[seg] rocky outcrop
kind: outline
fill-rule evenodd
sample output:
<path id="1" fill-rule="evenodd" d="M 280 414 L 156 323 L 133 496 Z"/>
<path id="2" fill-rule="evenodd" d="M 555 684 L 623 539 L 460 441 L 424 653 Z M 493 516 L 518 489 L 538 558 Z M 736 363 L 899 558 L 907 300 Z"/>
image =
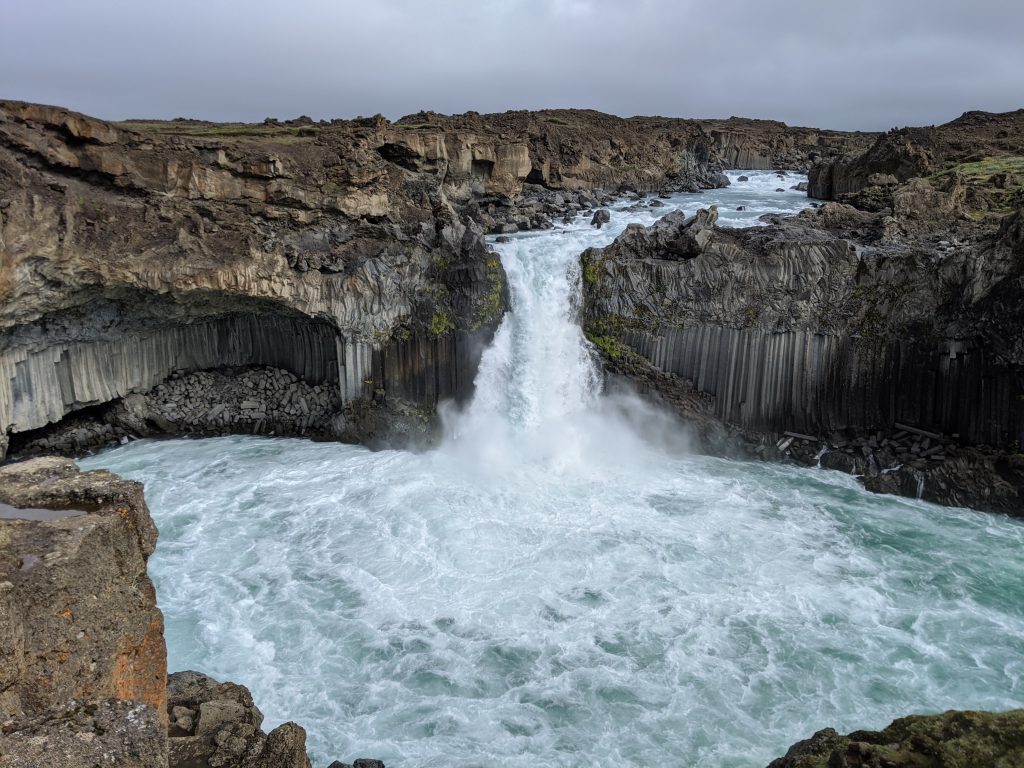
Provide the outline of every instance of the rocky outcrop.
<path id="1" fill-rule="evenodd" d="M 1024 182 L 1014 176 L 1024 170 L 1024 109 L 1006 113 L 969 112 L 942 126 L 894 129 L 879 136 L 867 151 L 857 148 L 838 158 L 823 158 L 809 170 L 809 197 L 831 200 L 840 200 L 869 188 L 905 182 L 917 177 L 959 175 L 970 184 L 972 208 L 1004 211 L 1013 205 L 1014 195 Z"/>
<path id="2" fill-rule="evenodd" d="M 732 117 L 724 120 L 700 120 L 700 124 L 708 134 L 725 168 L 770 170 L 781 169 L 806 171 L 815 163 L 866 151 L 878 134 L 870 133 L 833 131 L 789 126 L 782 122 Z"/>
<path id="3" fill-rule="evenodd" d="M 997 222 L 977 222 L 943 212 L 930 185 L 903 187 L 904 205 L 880 214 L 833 204 L 791 218 L 769 217 L 770 226 L 740 230 L 717 229 L 713 210 L 690 217 L 672 213 L 649 229 L 631 227 L 609 247 L 584 253 L 585 330 L 618 370 L 622 359 L 634 354 L 665 374 L 674 374 L 714 400 L 691 417 L 705 420 L 708 407 L 717 419 L 743 432 L 765 457 L 784 457 L 802 451 L 800 441 L 810 437 L 804 460 L 812 461 L 825 449 L 848 454 L 836 465 L 873 476 L 898 467 L 915 477 L 912 488 L 896 474 L 872 481 L 872 487 L 920 495 L 919 476 L 927 499 L 1023 514 L 1020 472 L 1008 461 L 987 462 L 968 458 L 967 448 L 984 444 L 1007 455 L 1024 443 L 1024 312 L 1024 254 L 1016 237 L 1024 211 Z M 992 470 L 971 484 L 958 485 L 954 461 Z M 935 437 L 904 441 L 903 424 Z"/>
<path id="4" fill-rule="evenodd" d="M 171 766 L 194 768 L 311 768 L 305 749 L 305 730 L 294 723 L 284 723 L 267 734 L 261 728 L 263 716 L 245 687 L 231 683 L 222 684 L 201 673 L 186 671 L 172 674 L 168 679 L 169 750 Z"/>
<path id="5" fill-rule="evenodd" d="M 378 153 L 388 131 L 360 123 L 345 123 L 312 135 L 282 127 L 249 134 L 187 124 L 181 133 L 165 132 L 163 126 L 117 126 L 58 109 L 5 101 L 0 112 L 0 435 L 37 430 L 83 410 L 149 391 L 174 373 L 268 365 L 289 371 L 311 386 L 331 386 L 342 404 L 406 400 L 431 409 L 440 398 L 468 395 L 480 350 L 502 316 L 507 295 L 500 263 L 485 247 L 478 226 L 455 210 L 446 194 L 452 183 L 442 168 L 433 174 L 413 172 Z"/>
<path id="6" fill-rule="evenodd" d="M 905 717 L 895 721 L 881 731 L 856 731 L 847 735 L 840 735 L 833 729 L 827 728 L 792 746 L 785 756 L 773 761 L 767 768 L 909 768 L 1010 768 L 1024 764 L 1024 709 L 999 713 L 964 711 L 950 711 L 942 714 Z"/>
<path id="7" fill-rule="evenodd" d="M 0 765 L 65 766 L 115 763 L 136 766 L 166 765 L 166 658 L 162 618 L 145 564 L 155 545 L 156 531 L 144 502 L 141 485 L 104 472 L 80 473 L 71 461 L 46 457 L 0 468 Z"/>
<path id="8" fill-rule="evenodd" d="M 117 766 L 121 768 L 168 768 L 167 732 L 166 723 L 152 708 L 137 703 L 115 699 L 97 701 L 71 700 L 64 706 L 33 717 L 23 717 L 0 724 L 0 765 L 4 768 L 68 768 L 72 766 Z"/>
<path id="9" fill-rule="evenodd" d="M 260 730 L 262 716 L 245 687 L 217 682 L 194 671 L 167 676 L 163 621 L 145 565 L 158 535 L 137 482 L 126 481 L 106 471 L 80 472 L 71 460 L 53 457 L 32 459 L 0 468 L 0 766 L 7 768 L 65 768 L 69 766 L 115 765 L 136 768 L 226 768 L 309 768 L 303 728 L 288 722 L 267 734 Z"/>
<path id="10" fill-rule="evenodd" d="M 41 715 L 71 699 L 140 701 L 162 716 L 166 702 L 166 660 L 162 619 L 145 565 L 156 544 L 156 529 L 143 499 L 142 486 L 106 472 L 81 473 L 71 461 L 55 458 L 40 458 L 0 468 L 0 639 L 0 652 L 5 656 L 0 667 L 0 719 Z"/>
<path id="11" fill-rule="evenodd" d="M 638 191 L 717 187 L 721 165 L 706 132 L 696 120 L 653 117 L 622 118 L 590 110 L 519 111 L 482 115 L 472 112 L 462 115 L 446 116 L 426 111 L 404 117 L 395 123 L 396 139 L 419 167 L 437 155 L 449 158 L 449 182 L 455 196 L 467 198 L 476 190 L 493 195 L 515 196 L 524 182 L 555 190 L 616 190 L 623 186 Z M 475 149 L 481 138 L 497 135 L 511 138 L 512 143 L 504 151 Z M 439 138 L 445 142 L 445 152 L 440 153 Z"/>

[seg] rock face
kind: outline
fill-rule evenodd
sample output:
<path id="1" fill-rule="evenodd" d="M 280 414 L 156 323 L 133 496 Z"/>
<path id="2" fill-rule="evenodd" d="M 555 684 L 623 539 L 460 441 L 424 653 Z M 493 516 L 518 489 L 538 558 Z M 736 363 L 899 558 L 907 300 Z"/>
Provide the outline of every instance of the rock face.
<path id="1" fill-rule="evenodd" d="M 1024 710 L 1013 710 L 1005 713 L 965 712 L 952 711 L 939 715 L 905 717 L 897 720 L 881 731 L 858 731 L 842 736 L 830 728 L 817 732 L 814 736 L 791 747 L 785 756 L 773 761 L 767 768 L 957 768 L 1013 768 L 1024 764 Z"/>
<path id="2" fill-rule="evenodd" d="M 109 123 L 57 108 L 0 101 L 0 458 L 12 439 L 17 447 L 69 443 L 51 431 L 72 413 L 85 443 L 137 434 L 116 413 L 130 396 L 146 394 L 174 375 L 259 368 L 288 371 L 310 388 L 329 388 L 341 419 L 276 418 L 287 406 L 269 407 L 263 425 L 233 413 L 207 419 L 219 430 L 259 431 L 387 442 L 407 440 L 410 423 L 432 413 L 439 399 L 469 396 L 479 357 L 507 306 L 507 288 L 500 262 L 482 241 L 482 231 L 506 231 L 548 225 L 550 217 L 597 206 L 603 194 L 620 190 L 694 189 L 721 184 L 721 164 L 706 133 L 694 121 L 613 117 L 579 110 L 444 117 L 424 112 L 391 124 L 382 118 L 314 124 L 307 121 L 226 126 L 195 121 Z M 204 419 L 157 412 L 148 430 L 191 433 Z"/>
<path id="3" fill-rule="evenodd" d="M 1024 210 L 1002 219 L 975 222 L 919 179 L 895 192 L 904 204 L 875 214 L 833 203 L 793 218 L 769 217 L 771 226 L 736 230 L 716 228 L 714 210 L 692 217 L 670 214 L 649 229 L 630 228 L 609 247 L 584 253 L 586 331 L 608 357 L 636 355 L 660 371 L 688 381 L 697 392 L 712 396 L 714 417 L 745 432 L 769 457 L 790 450 L 784 432 L 815 437 L 810 457 L 821 447 L 857 452 L 845 466 L 870 475 L 898 465 L 915 474 L 910 495 L 920 494 L 919 477 L 927 499 L 1023 514 L 1020 471 L 1010 459 L 969 459 L 972 468 L 990 467 L 983 479 L 959 487 L 960 469 L 933 474 L 960 450 L 981 445 L 1012 454 L 1024 441 L 1024 252 L 1019 239 Z M 895 476 L 876 481 L 878 489 L 909 488 Z M 901 424 L 933 434 L 932 438 L 901 430 Z"/>
<path id="4" fill-rule="evenodd" d="M 913 178 L 952 172 L 975 178 L 983 196 L 995 195 L 997 207 L 1005 207 L 1010 196 L 1006 194 L 1015 184 L 1014 172 L 1024 171 L 1024 109 L 1006 113 L 967 112 L 958 119 L 937 127 L 895 129 L 879 136 L 866 152 L 862 146 L 846 151 L 842 157 L 822 158 L 809 172 L 809 196 L 822 199 L 837 200 L 878 184 L 905 182 Z"/>
<path id="5" fill-rule="evenodd" d="M 168 768 L 166 724 L 152 708 L 140 704 L 114 699 L 98 701 L 69 701 L 66 706 L 35 717 L 26 717 L 0 725 L 0 765 L 4 768 L 67 768 L 71 766 L 117 766 L 121 768 Z"/>
<path id="6" fill-rule="evenodd" d="M 169 750 L 171 766 L 194 768 L 310 768 L 305 749 L 305 730 L 293 723 L 282 724 L 267 734 L 261 728 L 263 716 L 245 687 L 231 683 L 222 684 L 201 673 L 186 671 L 172 674 L 168 679 Z"/>
<path id="7" fill-rule="evenodd" d="M 0 468 L 0 766 L 7 768 L 66 768 L 70 766 L 116 765 L 131 768 L 309 768 L 303 728 L 289 722 L 266 734 L 260 728 L 262 717 L 244 686 L 221 684 L 196 672 L 176 673 L 168 679 L 162 617 L 145 565 L 156 543 L 156 530 L 143 498 L 142 486 L 103 471 L 83 473 L 67 458 L 36 458 Z"/>
<path id="8" fill-rule="evenodd" d="M 162 619 L 145 564 L 155 545 L 156 531 L 143 499 L 141 486 L 105 472 L 80 473 L 71 461 L 46 457 L 0 468 L 0 765 L 51 766 L 114 764 L 136 766 L 166 765 L 166 658 Z"/>
<path id="9" fill-rule="evenodd" d="M 792 127 L 777 121 L 732 117 L 725 120 L 701 120 L 700 124 L 709 135 L 720 158 L 727 168 L 768 170 L 783 169 L 806 171 L 816 162 L 859 153 L 867 149 L 878 135 L 871 133 L 831 131 L 808 128 Z"/>
<path id="10" fill-rule="evenodd" d="M 11 717 L 38 716 L 71 699 L 90 700 L 117 699 L 144 703 L 162 716 L 166 701 L 166 662 L 162 615 L 156 606 L 154 589 L 146 571 L 146 562 L 156 543 L 156 530 L 144 501 L 141 485 L 104 472 L 80 473 L 71 461 L 55 458 L 40 458 L 0 468 L 0 606 L 0 654 L 0 721 Z M 21 519 L 24 514 L 43 519 Z"/>

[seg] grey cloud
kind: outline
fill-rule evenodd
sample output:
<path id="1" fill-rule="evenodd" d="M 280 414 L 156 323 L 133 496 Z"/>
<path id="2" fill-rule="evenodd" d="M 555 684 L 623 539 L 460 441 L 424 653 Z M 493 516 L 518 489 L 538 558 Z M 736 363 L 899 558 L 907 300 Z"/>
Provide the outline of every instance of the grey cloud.
<path id="1" fill-rule="evenodd" d="M 59 104 L 107 118 L 192 116 L 220 120 L 260 120 L 267 116 L 348 117 L 379 112 L 393 118 L 422 109 L 450 112 L 582 106 L 623 115 L 652 114 L 691 117 L 741 115 L 779 119 L 796 124 L 864 130 L 943 122 L 968 109 L 1007 110 L 1024 106 L 1024 4 L 1007 0 L 943 1 L 735 0 L 399 0 L 347 1 L 105 0 L 0 0 L 0 96 Z"/>

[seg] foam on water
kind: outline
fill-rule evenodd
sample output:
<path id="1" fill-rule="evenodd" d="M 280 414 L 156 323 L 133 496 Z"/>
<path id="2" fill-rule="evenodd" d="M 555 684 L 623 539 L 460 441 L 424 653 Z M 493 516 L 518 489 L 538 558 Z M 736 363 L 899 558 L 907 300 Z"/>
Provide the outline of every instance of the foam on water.
<path id="1" fill-rule="evenodd" d="M 866 493 L 853 479 L 837 473 L 687 455 L 682 427 L 629 397 L 602 397 L 594 364 L 574 318 L 580 250 L 607 242 L 632 219 L 649 223 L 658 212 L 716 202 L 752 223 L 769 207 L 792 211 L 807 203 L 803 194 L 773 192 L 801 180 L 747 172 L 754 186 L 672 197 L 666 210 L 612 214 L 611 229 L 596 231 L 579 222 L 552 232 L 524 234 L 499 247 L 512 287 L 513 308 L 483 359 L 474 401 L 463 413 L 447 412 L 444 446 L 421 454 L 291 440 L 241 437 L 133 443 L 81 462 L 142 480 L 162 536 L 150 564 L 165 615 L 171 668 L 192 668 L 249 685 L 270 726 L 290 718 L 306 726 L 317 765 L 363 755 L 382 758 L 390 766 L 759 766 L 825 724 L 847 729 L 882 726 L 897 715 L 950 708 L 1009 708 L 1023 704 L 1024 526 L 1019 521 Z"/>

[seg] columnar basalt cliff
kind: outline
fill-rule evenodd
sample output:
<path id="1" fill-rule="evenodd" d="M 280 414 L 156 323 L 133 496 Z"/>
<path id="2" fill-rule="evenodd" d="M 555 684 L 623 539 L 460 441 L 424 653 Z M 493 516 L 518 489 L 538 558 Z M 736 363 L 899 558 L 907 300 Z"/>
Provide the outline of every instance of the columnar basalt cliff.
<path id="1" fill-rule="evenodd" d="M 707 136 L 693 120 L 624 119 L 578 111 L 444 117 L 424 112 L 392 124 L 380 117 L 315 124 L 307 119 L 251 125 L 222 125 L 192 121 L 108 123 L 56 108 L 0 101 L 0 457 L 12 440 L 15 452 L 75 451 L 135 434 L 200 432 L 198 416 L 184 423 L 138 399 L 169 378 L 207 370 L 289 372 L 305 386 L 336 392 L 335 412 L 281 420 L 271 403 L 247 410 L 271 416 L 248 420 L 219 400 L 202 401 L 211 431 L 262 431 L 382 442 L 407 442 L 421 436 L 439 399 L 467 396 L 481 351 L 503 314 L 508 295 L 502 265 L 483 243 L 483 230 L 498 232 L 549 225 L 550 218 L 597 203 L 597 195 L 622 189 L 696 189 L 722 183 L 720 162 Z M 69 414 L 77 419 L 74 430 L 52 431 Z"/>
<path id="2" fill-rule="evenodd" d="M 700 120 L 701 126 L 708 133 L 721 160 L 727 168 L 768 170 L 781 169 L 806 171 L 814 164 L 858 154 L 868 149 L 877 138 L 877 134 L 865 132 L 846 132 L 793 127 L 777 121 L 733 117 L 722 120 Z"/>
<path id="3" fill-rule="evenodd" d="M 835 202 L 791 218 L 764 216 L 767 226 L 734 231 L 717 227 L 715 210 L 669 215 L 649 229 L 633 226 L 609 247 L 584 254 L 587 330 L 614 368 L 666 389 L 663 374 L 673 374 L 670 400 L 684 387 L 713 399 L 678 399 L 706 424 L 708 413 L 755 439 L 763 456 L 804 454 L 805 461 L 830 448 L 821 463 L 868 475 L 868 487 L 978 508 L 1024 514 L 1024 330 L 1024 208 L 1005 214 L 1001 204 L 1021 198 L 994 198 L 986 189 L 1005 190 L 1005 179 L 972 182 L 953 174 L 877 184 L 853 206 Z M 1023 115 L 993 116 L 998 125 Z"/>

